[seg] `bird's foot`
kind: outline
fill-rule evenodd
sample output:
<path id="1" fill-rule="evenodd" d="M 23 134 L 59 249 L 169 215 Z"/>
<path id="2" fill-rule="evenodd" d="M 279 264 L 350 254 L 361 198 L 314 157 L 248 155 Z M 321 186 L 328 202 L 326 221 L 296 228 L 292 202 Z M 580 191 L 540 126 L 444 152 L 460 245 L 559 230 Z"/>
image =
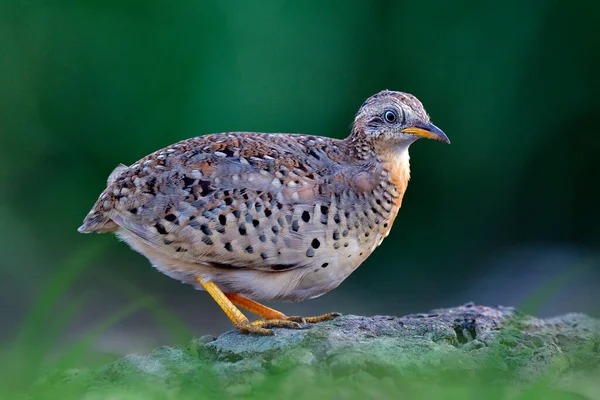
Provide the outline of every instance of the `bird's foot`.
<path id="1" fill-rule="evenodd" d="M 241 334 L 253 334 L 265 336 L 270 336 L 275 335 L 271 329 L 272 328 L 302 329 L 302 324 L 312 324 L 331 320 L 342 315 L 336 312 L 332 312 L 318 316 L 312 317 L 290 316 L 286 316 L 276 319 L 261 319 L 251 322 L 246 322 L 235 326 Z"/>
<path id="2" fill-rule="evenodd" d="M 249 334 L 255 334 L 265 336 L 271 336 L 275 334 L 270 330 L 273 328 L 301 329 L 302 325 L 294 320 L 282 319 L 274 319 L 262 320 L 263 319 L 245 323 L 236 326 L 240 333 Z"/>
<path id="3" fill-rule="evenodd" d="M 332 320 L 342 315 L 341 313 L 336 312 L 327 313 L 319 316 L 312 317 L 290 316 L 286 316 L 285 319 L 291 321 L 301 323 L 307 323 L 312 324 Z"/>
<path id="4" fill-rule="evenodd" d="M 307 323 L 312 323 L 310 324 L 317 323 L 332 320 L 342 315 L 341 313 L 335 312 L 331 312 L 319 316 L 311 317 L 306 317 L 304 318 Z"/>

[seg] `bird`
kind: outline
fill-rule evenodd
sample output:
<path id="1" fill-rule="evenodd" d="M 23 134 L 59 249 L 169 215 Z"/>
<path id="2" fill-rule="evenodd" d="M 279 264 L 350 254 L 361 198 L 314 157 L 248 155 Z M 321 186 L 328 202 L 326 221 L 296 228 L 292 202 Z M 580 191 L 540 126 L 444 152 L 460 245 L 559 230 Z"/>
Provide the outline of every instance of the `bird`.
<path id="1" fill-rule="evenodd" d="M 260 303 L 278 301 L 297 302 L 318 297 L 334 289 L 364 262 L 388 235 L 401 206 L 410 176 L 408 147 L 422 137 L 450 144 L 447 135 L 432 123 L 422 104 L 413 94 L 384 90 L 370 97 L 360 106 L 347 137 L 339 139 L 301 134 L 235 132 L 212 134 L 186 139 L 159 150 L 128 166 L 120 165 L 109 175 L 106 187 L 78 230 L 82 233 L 113 232 L 133 249 L 145 256 L 156 269 L 170 277 L 209 293 L 241 334 L 274 335 L 273 328 L 297 329 L 312 324 L 333 319 L 341 314 L 333 312 L 314 317 L 288 316 Z M 258 315 L 259 319 L 251 322 L 239 309 Z"/>

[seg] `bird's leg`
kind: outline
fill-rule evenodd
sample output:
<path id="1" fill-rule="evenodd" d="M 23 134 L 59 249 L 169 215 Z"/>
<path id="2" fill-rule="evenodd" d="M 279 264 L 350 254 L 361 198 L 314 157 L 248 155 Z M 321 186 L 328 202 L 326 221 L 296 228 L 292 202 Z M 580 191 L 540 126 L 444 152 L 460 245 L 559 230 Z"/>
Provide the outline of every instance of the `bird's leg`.
<path id="1" fill-rule="evenodd" d="M 248 333 L 266 336 L 274 335 L 270 328 L 300 328 L 301 326 L 296 322 L 288 320 L 261 320 L 250 322 L 220 289 L 214 282 L 205 280 L 198 276 L 193 277 L 206 290 L 222 309 L 238 330 L 242 333 Z"/>
<path id="2" fill-rule="evenodd" d="M 266 320 L 277 320 L 290 321 L 302 323 L 315 323 L 333 319 L 341 314 L 336 312 L 328 313 L 320 316 L 314 317 L 287 316 L 280 312 L 238 294 L 225 294 L 226 297 L 234 304 Z"/>
<path id="3" fill-rule="evenodd" d="M 282 313 L 238 294 L 225 294 L 226 297 L 234 304 L 266 320 L 282 320 L 302 323 L 306 321 L 301 317 L 289 317 Z"/>

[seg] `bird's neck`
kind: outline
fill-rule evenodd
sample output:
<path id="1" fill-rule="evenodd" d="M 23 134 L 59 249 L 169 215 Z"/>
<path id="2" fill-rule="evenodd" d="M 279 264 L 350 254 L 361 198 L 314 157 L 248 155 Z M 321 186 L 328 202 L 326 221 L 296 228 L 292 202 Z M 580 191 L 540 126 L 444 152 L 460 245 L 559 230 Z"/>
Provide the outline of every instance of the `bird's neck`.
<path id="1" fill-rule="evenodd" d="M 350 147 L 348 151 L 352 158 L 364 166 L 365 170 L 353 178 L 356 182 L 357 193 L 363 193 L 373 207 L 385 220 L 378 228 L 380 235 L 378 245 L 387 236 L 402 204 L 403 197 L 410 178 L 410 171 L 408 147 L 410 143 L 393 147 L 383 146 L 369 138 L 354 137 L 349 140 Z"/>
<path id="2" fill-rule="evenodd" d="M 410 168 L 408 146 L 379 152 L 380 159 L 383 167 L 381 184 L 386 191 L 390 193 L 393 205 L 390 218 L 393 222 L 402 204 L 403 197 L 406 191 L 410 177 Z"/>
<path id="3" fill-rule="evenodd" d="M 388 186 L 390 185 L 395 187 L 399 194 L 398 207 L 400 205 L 410 177 L 410 169 L 408 149 L 411 143 L 406 143 L 395 146 L 389 146 L 353 131 L 353 134 L 348 138 L 349 152 L 352 157 L 372 167 L 378 165 L 382 166 L 381 177 L 381 185 Z M 379 167 L 374 170 L 379 171 Z"/>

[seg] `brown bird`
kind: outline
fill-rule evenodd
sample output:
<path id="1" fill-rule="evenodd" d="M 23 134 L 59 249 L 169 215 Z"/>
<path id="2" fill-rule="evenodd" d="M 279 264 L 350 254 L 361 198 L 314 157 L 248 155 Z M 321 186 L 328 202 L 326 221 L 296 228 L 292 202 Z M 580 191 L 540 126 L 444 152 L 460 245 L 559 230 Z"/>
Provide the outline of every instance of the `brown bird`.
<path id="1" fill-rule="evenodd" d="M 289 317 L 255 301 L 299 301 L 320 296 L 335 288 L 355 270 L 387 236 L 401 205 L 410 175 L 408 147 L 421 137 L 450 143 L 446 135 L 431 122 L 420 101 L 411 94 L 386 90 L 376 94 L 365 101 L 356 115 L 350 135 L 344 140 L 297 134 L 230 133 L 214 134 L 184 140 L 150 154 L 129 167 L 121 165 L 110 174 L 107 187 L 83 222 L 79 232 L 114 232 L 165 274 L 209 293 L 241 332 L 271 335 L 274 327 L 299 328 L 303 322 L 313 323 L 331 319 L 340 314 L 331 313 L 316 317 Z M 250 323 L 236 305 L 264 318 Z"/>

